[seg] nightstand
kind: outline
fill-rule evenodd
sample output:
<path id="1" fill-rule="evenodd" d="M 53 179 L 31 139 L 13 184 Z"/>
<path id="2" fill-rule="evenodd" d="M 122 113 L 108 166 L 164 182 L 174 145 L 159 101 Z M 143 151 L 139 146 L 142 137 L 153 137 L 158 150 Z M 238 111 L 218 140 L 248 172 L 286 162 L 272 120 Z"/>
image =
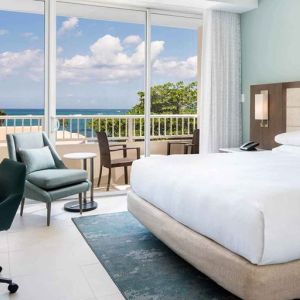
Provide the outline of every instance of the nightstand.
<path id="1" fill-rule="evenodd" d="M 219 153 L 229 153 L 244 152 L 242 153 L 247 152 L 255 152 L 253 153 L 257 152 L 266 151 L 268 150 L 260 149 L 258 147 L 257 151 L 244 151 L 239 148 L 220 148 L 219 151 Z"/>

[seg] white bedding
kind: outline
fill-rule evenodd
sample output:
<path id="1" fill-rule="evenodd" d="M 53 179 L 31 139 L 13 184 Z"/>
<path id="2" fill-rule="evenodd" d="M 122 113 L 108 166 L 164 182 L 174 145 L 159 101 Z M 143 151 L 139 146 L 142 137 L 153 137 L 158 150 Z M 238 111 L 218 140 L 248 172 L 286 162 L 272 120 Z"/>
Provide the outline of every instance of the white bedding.
<path id="1" fill-rule="evenodd" d="M 232 251 L 244 257 L 254 264 L 263 265 L 281 263 L 300 259 L 300 155 L 267 151 L 266 152 L 225 154 L 161 156 L 146 158 L 134 162 L 131 177 L 131 185 L 134 192 L 178 221 L 192 229 L 212 239 Z"/>

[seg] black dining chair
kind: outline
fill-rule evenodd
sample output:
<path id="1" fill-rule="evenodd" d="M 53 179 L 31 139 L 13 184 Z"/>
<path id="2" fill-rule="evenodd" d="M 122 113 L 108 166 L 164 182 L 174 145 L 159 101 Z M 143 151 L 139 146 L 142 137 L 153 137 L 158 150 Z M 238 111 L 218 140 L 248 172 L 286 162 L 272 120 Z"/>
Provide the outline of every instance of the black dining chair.
<path id="1" fill-rule="evenodd" d="M 171 146 L 174 145 L 183 145 L 184 147 L 184 154 L 189 154 L 187 153 L 194 154 L 199 154 L 199 145 L 200 135 L 200 131 L 201 130 L 198 129 L 194 130 L 193 135 L 192 142 L 180 141 L 174 141 L 168 142 L 167 147 L 167 155 L 170 155 L 171 153 Z"/>
<path id="2" fill-rule="evenodd" d="M 11 226 L 19 206 L 23 198 L 25 182 L 26 172 L 26 168 L 24 164 L 7 159 L 4 159 L 0 165 L 0 231 L 4 231 L 9 230 Z M 18 289 L 18 285 L 14 283 L 11 279 L 0 277 L 0 283 L 8 284 L 8 289 L 10 293 L 15 293 Z M 2 267 L 0 267 L 0 272 L 2 271 Z"/>
<path id="3" fill-rule="evenodd" d="M 129 147 L 125 144 L 110 145 L 107 136 L 105 132 L 96 132 L 99 146 L 100 156 L 100 170 L 98 182 L 98 188 L 100 185 L 103 166 L 109 170 L 107 187 L 107 191 L 109 191 L 111 178 L 111 169 L 118 167 L 124 167 L 125 184 L 128 184 L 128 167 L 132 166 L 133 161 L 140 158 L 140 147 Z M 122 158 L 114 159 L 111 158 L 111 153 L 116 151 L 120 151 L 124 153 Z M 127 158 L 127 150 L 136 150 L 136 158 Z"/>

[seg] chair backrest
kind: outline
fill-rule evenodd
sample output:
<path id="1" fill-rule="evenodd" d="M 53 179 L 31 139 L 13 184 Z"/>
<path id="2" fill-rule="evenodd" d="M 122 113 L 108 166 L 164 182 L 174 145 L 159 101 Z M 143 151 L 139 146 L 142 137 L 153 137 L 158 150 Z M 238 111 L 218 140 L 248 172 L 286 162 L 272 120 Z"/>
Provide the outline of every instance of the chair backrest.
<path id="1" fill-rule="evenodd" d="M 105 132 L 97 132 L 98 145 L 99 145 L 100 156 L 101 164 L 105 167 L 110 167 L 111 163 L 111 158 L 109 144 L 107 136 Z"/>
<path id="2" fill-rule="evenodd" d="M 57 168 L 66 168 L 62 161 L 55 149 L 48 138 L 44 132 L 31 132 L 29 133 L 8 134 L 6 137 L 9 155 L 10 159 L 21 162 L 21 159 L 18 153 L 20 149 L 33 149 L 42 148 L 48 146 L 50 150 L 54 160 Z"/>
<path id="3" fill-rule="evenodd" d="M 8 230 L 12 223 L 24 193 L 24 189 L 26 173 L 26 168 L 24 164 L 8 159 L 4 159 L 0 165 L 0 230 Z"/>
<path id="4" fill-rule="evenodd" d="M 199 147 L 200 135 L 200 131 L 201 130 L 197 129 L 195 131 L 194 129 L 192 142 L 193 146 L 192 153 L 195 154 L 199 154 Z"/>

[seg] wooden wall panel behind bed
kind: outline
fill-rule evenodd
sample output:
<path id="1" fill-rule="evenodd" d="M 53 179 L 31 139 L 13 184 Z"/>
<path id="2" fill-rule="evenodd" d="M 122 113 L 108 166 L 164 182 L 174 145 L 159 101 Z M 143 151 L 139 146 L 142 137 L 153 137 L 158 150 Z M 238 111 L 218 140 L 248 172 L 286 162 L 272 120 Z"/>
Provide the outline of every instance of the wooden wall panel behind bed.
<path id="1" fill-rule="evenodd" d="M 251 96 L 250 119 L 250 139 L 259 142 L 262 149 L 271 149 L 279 145 L 274 140 L 274 138 L 277 134 L 289 131 L 300 130 L 300 81 L 295 82 L 279 83 L 256 85 L 251 86 Z M 267 90 L 269 94 L 269 127 L 260 127 L 260 121 L 255 120 L 255 95 Z"/>

